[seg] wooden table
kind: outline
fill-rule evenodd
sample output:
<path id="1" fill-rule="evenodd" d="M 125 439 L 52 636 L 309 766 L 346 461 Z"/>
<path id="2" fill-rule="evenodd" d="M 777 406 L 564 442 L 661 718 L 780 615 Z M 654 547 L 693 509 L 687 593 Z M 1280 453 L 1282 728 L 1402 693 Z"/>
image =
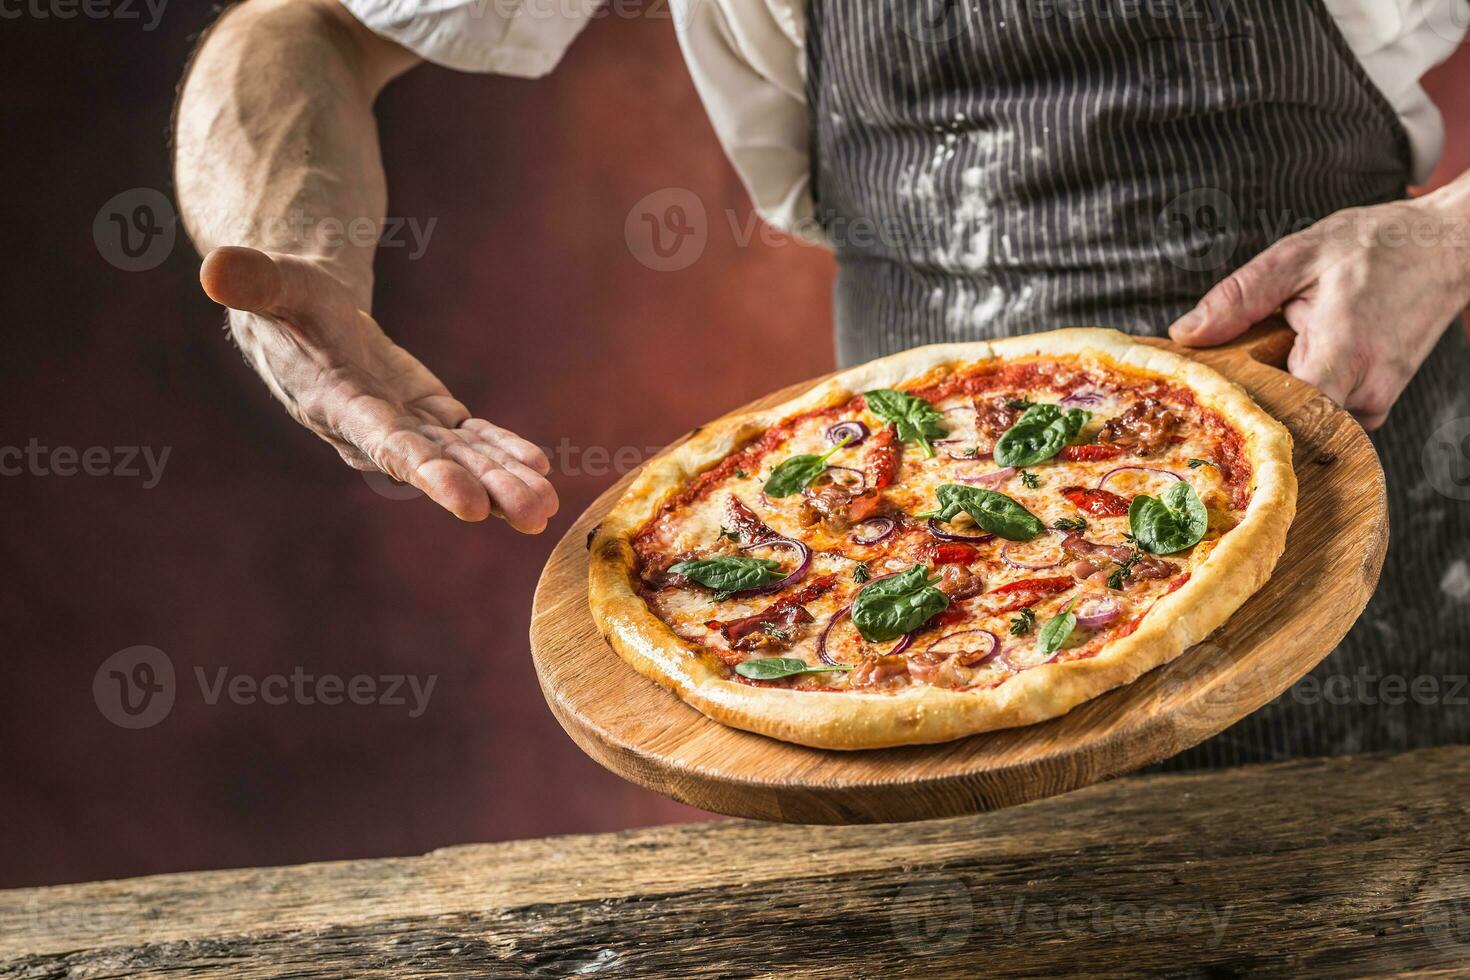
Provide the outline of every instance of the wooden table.
<path id="1" fill-rule="evenodd" d="M 1290 763 L 1210 774 L 1126 778 L 1044 801 L 981 815 L 902 825 L 834 827 L 728 822 L 443 849 L 423 857 L 172 875 L 0 893 L 0 977 L 345 977 L 641 975 L 707 976 L 1134 975 L 1170 972 L 1183 976 L 1384 974 L 1463 975 L 1470 969 L 1470 746 L 1398 755 Z"/>

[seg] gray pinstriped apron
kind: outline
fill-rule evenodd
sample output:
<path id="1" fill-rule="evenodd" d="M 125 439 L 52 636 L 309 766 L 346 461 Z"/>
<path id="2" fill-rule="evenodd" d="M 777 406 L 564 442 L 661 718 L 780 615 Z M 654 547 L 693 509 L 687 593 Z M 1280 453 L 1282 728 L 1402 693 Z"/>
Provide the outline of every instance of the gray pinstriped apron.
<path id="1" fill-rule="evenodd" d="M 838 359 L 846 365 L 925 343 L 1013 335 L 1075 324 L 1098 324 L 1158 336 L 1217 281 L 1277 239 L 1340 209 L 1402 198 L 1410 171 L 1410 149 L 1395 113 L 1363 70 L 1319 0 L 810 0 L 807 29 L 807 83 L 816 210 L 839 258 L 835 296 Z M 1470 485 L 1458 457 L 1435 479 L 1420 458 L 1436 438 L 1441 452 L 1469 453 L 1452 420 L 1470 418 L 1470 348 L 1457 327 L 1449 330 L 1375 439 L 1390 482 L 1392 534 L 1379 592 L 1347 639 L 1310 677 L 1264 709 L 1166 765 L 1183 768 L 1470 741 L 1470 568 Z"/>

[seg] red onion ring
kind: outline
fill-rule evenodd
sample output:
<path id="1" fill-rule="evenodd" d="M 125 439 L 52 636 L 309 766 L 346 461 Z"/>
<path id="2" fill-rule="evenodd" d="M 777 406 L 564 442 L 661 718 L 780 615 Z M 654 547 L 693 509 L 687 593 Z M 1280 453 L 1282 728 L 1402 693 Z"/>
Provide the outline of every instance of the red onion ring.
<path id="1" fill-rule="evenodd" d="M 1076 391 L 1062 398 L 1059 404 L 1069 407 L 1095 407 L 1105 402 L 1105 397 L 1100 393 L 1093 390 L 1084 388 Z"/>
<path id="2" fill-rule="evenodd" d="M 1054 568 L 1067 560 L 1065 549 L 1061 551 L 1059 557 L 1054 561 L 1042 563 L 1027 562 L 1013 557 L 1010 552 L 1013 545 L 1021 544 L 1023 542 L 1008 542 L 1000 549 L 1000 556 L 1005 563 L 1011 567 L 1023 570 L 1036 571 Z M 1053 536 L 1066 533 L 1053 529 L 1047 529 Z"/>
<path id="3" fill-rule="evenodd" d="M 1007 467 L 976 477 L 959 477 L 958 482 L 970 484 L 977 484 L 991 488 L 998 486 L 1017 471 L 1015 467 Z"/>
<path id="4" fill-rule="evenodd" d="M 869 546 L 877 544 L 892 535 L 897 526 L 897 522 L 893 519 L 888 517 L 872 517 L 853 526 L 853 541 L 857 544 L 864 546 Z"/>
<path id="5" fill-rule="evenodd" d="M 1181 476 L 1170 471 L 1158 467 L 1142 466 L 1125 466 L 1112 469 L 1103 476 L 1098 484 L 1098 489 L 1106 489 L 1107 482 L 1115 476 L 1127 472 L 1146 472 L 1169 477 L 1176 481 L 1183 480 Z"/>
<path id="6" fill-rule="evenodd" d="M 773 538 L 745 545 L 740 548 L 742 552 L 765 547 L 789 547 L 796 550 L 798 557 L 798 564 L 795 570 L 780 580 L 760 586 L 731 593 L 731 597 L 740 598 L 773 594 L 781 591 L 798 581 L 805 575 L 811 564 L 812 557 L 809 548 L 801 542 L 785 538 Z"/>
<path id="7" fill-rule="evenodd" d="M 830 632 L 839 620 L 850 613 L 852 605 L 848 604 L 833 614 L 824 627 L 819 637 L 817 647 L 817 654 L 820 660 L 831 666 L 854 666 L 831 658 L 827 650 L 827 639 Z M 898 639 L 898 643 L 885 655 L 895 655 L 904 652 L 912 642 L 912 633 L 907 633 Z"/>
<path id="8" fill-rule="evenodd" d="M 964 438 L 956 437 L 952 426 L 946 438 L 932 441 L 933 446 L 951 446 L 963 444 L 974 450 L 978 450 L 978 414 L 972 406 L 957 406 L 940 412 L 941 416 L 959 412 L 968 412 L 976 417 L 969 427 L 972 431 Z M 945 453 L 949 458 L 961 461 L 975 461 L 990 458 L 992 454 L 975 452 L 971 454 L 953 452 L 945 448 Z"/>
<path id="9" fill-rule="evenodd" d="M 830 465 L 824 471 L 824 475 L 834 471 L 838 471 L 855 474 L 857 478 L 857 484 L 853 486 L 842 484 L 833 484 L 855 494 L 860 495 L 866 491 L 866 475 L 860 470 L 851 467 Z"/>
<path id="10" fill-rule="evenodd" d="M 959 637 L 974 634 L 982 634 L 990 639 L 990 649 L 981 659 L 972 664 L 964 665 L 973 668 L 980 667 L 998 656 L 1001 651 L 1001 643 L 994 633 L 982 629 L 970 629 L 951 633 L 937 639 L 925 649 L 931 651 L 940 643 Z M 957 650 L 952 653 L 967 653 L 972 651 Z"/>
<path id="11" fill-rule="evenodd" d="M 1111 624 L 1121 613 L 1121 606 L 1113 597 L 1100 596 L 1087 599 L 1080 603 L 1075 611 L 1078 625 L 1088 629 L 1095 629 Z"/>
<path id="12" fill-rule="evenodd" d="M 969 442 L 970 448 L 977 451 L 970 453 L 965 452 L 955 453 L 946 448 L 944 452 L 947 457 L 954 460 L 964 462 L 975 462 L 988 460 L 993 458 L 993 453 L 989 452 L 980 453 L 972 440 L 951 440 L 947 439 L 932 442 L 933 446 L 945 446 Z"/>
<path id="13" fill-rule="evenodd" d="M 860 444 L 870 436 L 870 430 L 863 422 L 856 420 L 846 420 L 832 425 L 826 430 L 824 438 L 828 445 L 834 446 L 842 442 L 844 438 L 848 438 L 847 446 L 854 446 Z"/>
<path id="14" fill-rule="evenodd" d="M 995 536 L 989 533 L 982 533 L 978 535 L 969 535 L 946 531 L 941 529 L 936 518 L 931 517 L 928 522 L 929 531 L 937 540 L 960 543 L 982 543 L 992 540 Z"/>

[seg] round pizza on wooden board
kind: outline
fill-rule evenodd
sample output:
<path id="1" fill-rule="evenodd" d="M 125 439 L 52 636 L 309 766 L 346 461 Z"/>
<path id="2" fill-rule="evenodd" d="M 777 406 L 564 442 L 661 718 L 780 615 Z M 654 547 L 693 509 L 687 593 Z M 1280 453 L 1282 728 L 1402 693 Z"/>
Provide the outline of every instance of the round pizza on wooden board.
<path id="1" fill-rule="evenodd" d="M 1049 719 L 1171 660 L 1221 625 L 1269 576 L 1283 549 L 1297 500 L 1289 434 L 1238 387 L 1205 365 L 1107 330 L 1070 329 L 1018 338 L 913 349 L 841 372 L 785 405 L 721 420 L 648 464 L 590 541 L 590 604 L 594 620 L 621 658 L 710 717 L 727 725 L 818 748 L 863 749 L 940 741 Z"/>

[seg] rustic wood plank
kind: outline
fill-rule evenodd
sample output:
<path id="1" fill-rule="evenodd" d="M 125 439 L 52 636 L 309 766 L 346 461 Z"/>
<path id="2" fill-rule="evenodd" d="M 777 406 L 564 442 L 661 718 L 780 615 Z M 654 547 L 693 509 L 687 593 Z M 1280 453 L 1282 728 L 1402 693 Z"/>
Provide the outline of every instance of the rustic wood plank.
<path id="1" fill-rule="evenodd" d="M 1395 972 L 1462 976 L 1470 961 L 1470 818 L 1462 789 L 1470 782 L 1470 747 L 1449 747 L 1399 755 L 1306 761 L 1208 774 L 1133 777 L 995 813 L 912 824 L 831 828 L 731 822 L 446 849 L 418 858 L 198 873 L 0 893 L 0 979 L 143 976 L 313 977 L 564 976 L 572 974 L 709 976 L 1084 975 L 1111 976 L 1369 975 Z"/>
<path id="2" fill-rule="evenodd" d="M 686 803 L 725 814 L 791 822 L 842 823 L 927 819 L 1007 806 L 1063 792 L 1143 767 L 1203 741 L 1273 699 L 1318 663 L 1346 633 L 1374 590 L 1387 546 L 1387 500 L 1382 470 L 1368 437 L 1351 417 L 1309 386 L 1268 365 L 1284 363 L 1292 334 L 1283 324 L 1259 326 L 1230 347 L 1191 353 L 1240 384 L 1292 431 L 1300 492 L 1298 514 L 1272 580 L 1209 639 L 1167 666 L 1047 723 L 937 745 L 852 753 L 831 752 L 781 742 L 717 724 L 626 665 L 599 635 L 588 610 L 586 543 L 589 533 L 621 494 L 632 475 L 607 492 L 576 522 L 555 549 L 537 587 L 531 631 L 532 649 L 544 694 L 558 720 L 584 751 L 622 777 Z M 807 381 L 746 407 L 778 404 L 812 385 Z"/>

